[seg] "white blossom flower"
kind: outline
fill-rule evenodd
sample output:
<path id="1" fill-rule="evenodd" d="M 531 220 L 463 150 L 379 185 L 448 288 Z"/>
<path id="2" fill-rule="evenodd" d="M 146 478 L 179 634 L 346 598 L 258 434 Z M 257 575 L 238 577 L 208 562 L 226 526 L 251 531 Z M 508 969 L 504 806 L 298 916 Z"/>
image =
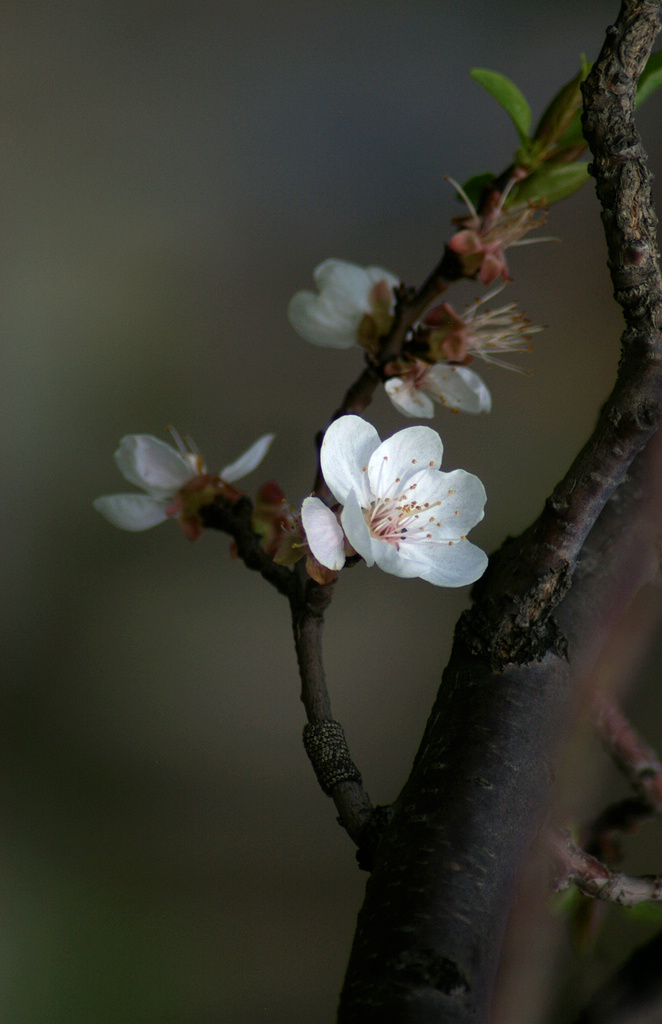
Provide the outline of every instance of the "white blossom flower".
<path id="1" fill-rule="evenodd" d="M 483 517 L 486 494 L 480 479 L 460 469 L 447 473 L 440 471 L 443 448 L 439 435 L 428 426 L 407 427 L 382 443 L 374 427 L 359 417 L 348 414 L 330 424 L 321 448 L 321 466 L 326 483 L 342 508 L 340 522 L 348 543 L 370 565 L 377 564 L 385 571 L 401 577 L 420 577 L 438 586 L 456 587 L 472 583 L 482 575 L 487 565 L 487 556 L 465 536 Z M 310 497 L 303 502 L 302 519 L 309 547 L 321 564 L 337 570 L 344 562 L 344 546 L 335 515 L 318 498 Z"/>
<path id="2" fill-rule="evenodd" d="M 477 374 L 464 367 L 441 362 L 431 365 L 417 359 L 411 359 L 407 364 L 403 364 L 400 375 L 389 378 L 385 383 L 385 389 L 393 405 L 407 417 L 433 418 L 435 402 L 448 407 L 453 411 L 461 411 L 475 414 L 491 411 L 491 396 L 485 384 Z"/>
<path id="3" fill-rule="evenodd" d="M 199 453 L 185 448 L 176 434 L 172 431 L 180 450 L 150 435 L 128 435 L 122 438 L 114 458 L 124 478 L 144 490 L 144 494 L 118 494 L 100 497 L 93 502 L 94 507 L 114 525 L 129 531 L 142 531 L 177 515 L 187 536 L 198 536 L 198 530 L 190 528 L 191 511 L 183 507 L 182 494 L 197 494 L 206 487 L 213 487 L 214 478 L 208 474 Z M 220 482 L 230 484 L 251 472 L 261 462 L 273 439 L 273 433 L 262 437 L 236 460 L 220 472 Z"/>
<path id="4" fill-rule="evenodd" d="M 348 348 L 360 342 L 360 334 L 378 337 L 387 333 L 391 324 L 394 305 L 393 289 L 400 283 L 397 277 L 381 267 L 363 267 L 336 259 L 327 259 L 314 270 L 314 278 L 319 294 L 303 290 L 295 294 L 288 306 L 288 316 L 293 328 L 307 340 L 317 345 L 341 348 Z M 365 317 L 370 319 L 366 329 Z"/>

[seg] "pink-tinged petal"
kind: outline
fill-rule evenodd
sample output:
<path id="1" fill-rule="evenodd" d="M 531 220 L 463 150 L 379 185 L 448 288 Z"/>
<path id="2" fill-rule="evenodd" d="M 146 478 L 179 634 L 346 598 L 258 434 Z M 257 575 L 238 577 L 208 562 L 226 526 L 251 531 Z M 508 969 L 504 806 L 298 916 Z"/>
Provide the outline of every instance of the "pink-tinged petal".
<path id="1" fill-rule="evenodd" d="M 458 255 L 464 255 L 473 254 L 481 251 L 484 247 L 479 235 L 475 231 L 466 229 L 460 231 L 453 235 L 448 244 L 450 249 Z"/>
<path id="2" fill-rule="evenodd" d="M 338 570 L 342 568 L 345 561 L 344 542 L 344 535 L 334 513 L 319 499 L 315 497 L 307 497 L 302 504 L 301 517 L 308 545 L 315 558 L 325 567 L 332 570 Z"/>
<path id="3" fill-rule="evenodd" d="M 194 476 L 195 472 L 188 461 L 171 446 L 149 435 L 128 435 L 121 439 L 119 447 L 115 453 L 115 460 L 125 479 L 146 491 L 151 496 L 157 498 L 166 498 L 173 495 Z"/>
<path id="4" fill-rule="evenodd" d="M 234 462 L 221 470 L 220 476 L 226 483 L 231 483 L 249 474 L 261 463 L 275 436 L 274 434 L 265 434 L 257 441 Z"/>
<path id="5" fill-rule="evenodd" d="M 366 268 L 366 272 L 373 286 L 384 280 L 392 291 L 399 287 L 400 281 L 397 277 L 385 269 L 380 267 L 370 266 Z"/>
<path id="6" fill-rule="evenodd" d="M 345 415 L 332 422 L 325 434 L 320 455 L 322 472 L 326 483 L 340 504 L 346 504 L 347 495 L 354 490 L 362 507 L 367 507 L 371 500 L 367 476 L 367 469 L 370 457 L 380 443 L 379 435 L 374 427 L 362 418 L 352 415 Z"/>
<path id="7" fill-rule="evenodd" d="M 354 491 L 350 491 L 346 498 L 346 502 L 341 515 L 341 520 L 345 535 L 356 552 L 362 556 L 368 566 L 372 566 L 375 562 L 373 551 L 374 542 L 367 525 L 357 496 Z"/>
<path id="8" fill-rule="evenodd" d="M 393 405 L 404 415 L 411 418 L 432 418 L 434 414 L 434 407 L 430 398 L 421 390 L 417 390 L 402 378 L 394 377 L 386 381 L 384 386 L 387 394 Z"/>
<path id="9" fill-rule="evenodd" d="M 404 490 L 407 482 L 412 475 L 424 469 L 439 469 L 442 460 L 443 446 L 439 435 L 432 429 L 426 426 L 413 426 L 400 431 L 380 444 L 370 458 L 368 474 L 373 494 L 379 497 L 394 496 Z"/>
<path id="10" fill-rule="evenodd" d="M 146 530 L 164 521 L 168 518 L 166 510 L 169 504 L 168 500 L 161 500 L 147 495 L 129 494 L 117 494 L 98 498 L 93 503 L 94 508 L 104 516 L 112 524 L 122 529 L 136 532 Z"/>
<path id="11" fill-rule="evenodd" d="M 465 368 L 437 362 L 427 373 L 424 386 L 426 391 L 434 400 L 455 410 L 476 414 L 489 411 L 491 407 L 491 396 L 482 379 L 474 372 Z"/>
<path id="12" fill-rule="evenodd" d="M 288 319 L 297 332 L 309 342 L 325 347 L 348 348 L 357 343 L 358 329 L 361 314 L 353 318 L 343 315 L 324 298 L 309 291 L 300 291 L 294 295 L 288 306 Z"/>
<path id="13" fill-rule="evenodd" d="M 505 281 L 511 280 L 507 270 L 505 259 L 502 253 L 496 254 L 488 253 L 482 261 L 479 276 L 481 283 L 486 286 L 491 284 L 500 277 Z"/>
<path id="14" fill-rule="evenodd" d="M 465 539 L 441 545 L 431 545 L 429 551 L 430 556 L 427 570 L 420 573 L 421 578 L 437 586 L 452 587 L 460 587 L 473 583 L 483 575 L 488 564 L 487 555 L 478 547 Z"/>

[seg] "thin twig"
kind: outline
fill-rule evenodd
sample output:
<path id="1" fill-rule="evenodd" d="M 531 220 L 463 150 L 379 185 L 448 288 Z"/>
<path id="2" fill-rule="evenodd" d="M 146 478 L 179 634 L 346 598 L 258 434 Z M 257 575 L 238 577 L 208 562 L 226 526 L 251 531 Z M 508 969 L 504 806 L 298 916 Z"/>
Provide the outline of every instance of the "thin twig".
<path id="1" fill-rule="evenodd" d="M 597 723 L 602 740 L 617 765 L 627 779 L 641 802 L 649 805 L 651 811 L 662 812 L 662 765 L 656 753 L 644 740 L 634 728 L 612 698 L 606 694 L 599 694 L 595 699 L 595 705 L 598 716 Z"/>
<path id="2" fill-rule="evenodd" d="M 568 834 L 559 831 L 550 838 L 550 844 L 558 874 L 555 884 L 556 891 L 560 891 L 572 884 L 586 896 L 630 907 L 649 901 L 658 901 L 662 899 L 662 876 L 642 876 L 634 877 L 612 871 L 599 860 L 582 850 L 572 842 Z"/>
<path id="3" fill-rule="evenodd" d="M 295 570 L 276 564 L 263 547 L 251 524 L 253 505 L 246 496 L 233 504 L 219 496 L 214 503 L 201 509 L 200 514 L 204 527 L 223 531 L 233 537 L 238 555 L 248 567 L 257 572 L 289 600 L 301 686 L 301 699 L 305 708 L 308 724 L 304 733 L 305 745 L 323 790 L 334 799 L 341 823 L 360 850 L 362 864 L 370 865 L 378 835 L 374 809 L 363 787 L 360 774 L 350 757 L 341 727 L 333 718 L 322 656 L 322 638 L 324 614 L 332 599 L 335 583 L 320 585 L 306 575 L 301 562 Z"/>

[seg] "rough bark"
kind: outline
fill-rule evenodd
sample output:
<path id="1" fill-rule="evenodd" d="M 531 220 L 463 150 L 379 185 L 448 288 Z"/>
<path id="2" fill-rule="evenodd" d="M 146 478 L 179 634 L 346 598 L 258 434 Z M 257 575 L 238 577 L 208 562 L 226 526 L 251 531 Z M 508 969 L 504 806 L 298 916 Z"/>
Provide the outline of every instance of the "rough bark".
<path id="1" fill-rule="evenodd" d="M 377 854 L 360 915 L 339 1012 L 339 1024 L 466 1024 L 487 1021 L 502 940 L 522 864 L 548 804 L 552 767 L 572 706 L 572 692 L 593 664 L 613 625 L 650 571 L 655 554 L 654 527 L 640 492 L 645 459 L 638 458 L 638 472 L 624 484 L 630 466 L 655 431 L 659 416 L 662 302 L 649 177 L 633 120 L 635 87 L 657 30 L 656 3 L 626 0 L 586 85 L 586 132 L 593 151 L 598 194 L 605 206 L 604 221 L 616 297 L 623 307 L 626 324 L 619 378 L 593 435 L 555 491 L 538 521 L 520 538 L 507 542 L 476 590 L 476 603 L 458 625 L 454 647 L 411 774 L 397 801 Z"/>

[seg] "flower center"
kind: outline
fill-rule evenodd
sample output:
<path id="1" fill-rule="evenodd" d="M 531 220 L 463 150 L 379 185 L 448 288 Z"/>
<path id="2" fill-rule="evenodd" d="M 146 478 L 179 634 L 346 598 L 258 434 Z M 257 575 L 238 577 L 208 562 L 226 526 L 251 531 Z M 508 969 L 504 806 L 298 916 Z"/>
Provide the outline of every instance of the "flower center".
<path id="1" fill-rule="evenodd" d="M 386 496 L 379 498 L 368 508 L 363 510 L 364 517 L 373 538 L 392 544 L 397 550 L 403 541 L 411 542 L 430 538 L 429 528 L 438 524 L 433 509 L 440 505 L 440 502 L 418 504 L 411 493 L 390 497 Z M 413 484 L 408 490 L 413 491 L 417 484 Z"/>

